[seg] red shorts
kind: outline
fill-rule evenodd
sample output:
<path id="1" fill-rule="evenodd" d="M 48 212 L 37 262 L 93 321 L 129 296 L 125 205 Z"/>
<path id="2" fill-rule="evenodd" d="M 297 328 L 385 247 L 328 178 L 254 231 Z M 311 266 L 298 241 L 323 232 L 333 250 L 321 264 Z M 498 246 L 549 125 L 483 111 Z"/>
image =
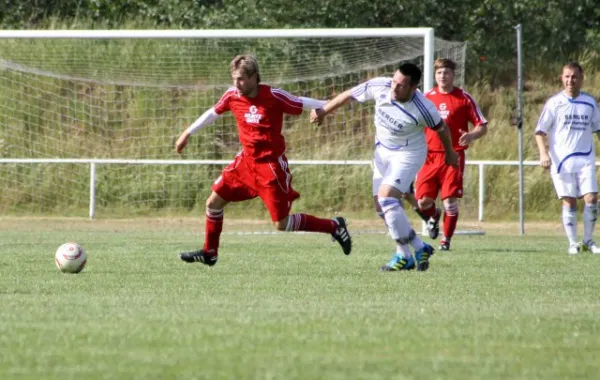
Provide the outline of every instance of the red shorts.
<path id="1" fill-rule="evenodd" d="M 257 162 L 240 153 L 223 171 L 221 175 L 212 186 L 212 190 L 226 201 L 237 202 L 260 197 L 267 208 L 273 221 L 279 221 L 288 216 L 291 208 L 292 202 L 300 196 L 291 186 L 292 176 L 288 166 L 287 157 L 281 156 L 277 161 L 269 162 Z"/>
<path id="2" fill-rule="evenodd" d="M 464 151 L 458 151 L 459 159 L 459 166 L 458 168 L 445 164 L 445 152 L 429 152 L 423 166 L 417 175 L 415 183 L 415 194 L 417 199 L 421 199 L 425 197 L 436 199 L 439 193 L 441 199 L 452 198 L 462 198 L 463 194 L 463 176 L 465 164 L 465 155 Z"/>

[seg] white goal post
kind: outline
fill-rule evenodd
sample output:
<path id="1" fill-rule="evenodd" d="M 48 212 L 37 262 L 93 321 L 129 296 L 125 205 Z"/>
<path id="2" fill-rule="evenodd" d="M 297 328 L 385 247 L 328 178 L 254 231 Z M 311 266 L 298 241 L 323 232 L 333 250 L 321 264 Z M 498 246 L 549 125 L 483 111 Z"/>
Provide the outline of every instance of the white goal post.
<path id="1" fill-rule="evenodd" d="M 0 30 L 0 214 L 47 214 L 82 215 L 83 209 L 88 216 L 139 215 L 202 215 L 203 204 L 213 181 L 240 148 L 233 119 L 226 117 L 195 135 L 183 158 L 173 153 L 173 141 L 183 128 L 216 102 L 231 83 L 227 65 L 233 56 L 247 51 L 256 54 L 260 63 L 263 81 L 301 96 L 327 98 L 373 76 L 390 75 L 400 61 L 413 61 L 423 68 L 423 91 L 433 86 L 433 62 L 436 57 L 450 57 L 458 63 L 457 82 L 463 85 L 466 44 L 435 39 L 433 28 L 360 28 L 356 29 L 146 30 Z M 297 209 L 322 214 L 352 213 L 358 217 L 373 218 L 370 201 L 370 167 L 362 164 L 372 155 L 372 105 L 354 105 L 341 109 L 320 128 L 309 124 L 306 115 L 286 121 L 284 128 L 295 186 L 302 194 Z M 250 209 L 266 216 L 261 206 L 251 203 L 228 212 L 230 216 L 247 217 Z"/>

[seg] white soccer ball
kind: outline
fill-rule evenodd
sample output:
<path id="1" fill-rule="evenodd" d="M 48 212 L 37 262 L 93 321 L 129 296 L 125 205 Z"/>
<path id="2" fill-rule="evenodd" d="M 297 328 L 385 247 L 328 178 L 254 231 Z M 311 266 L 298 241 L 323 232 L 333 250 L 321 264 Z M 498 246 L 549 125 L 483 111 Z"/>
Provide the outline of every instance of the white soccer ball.
<path id="1" fill-rule="evenodd" d="M 61 245 L 57 250 L 55 256 L 55 262 L 57 267 L 64 273 L 80 273 L 85 267 L 87 258 L 84 249 L 78 244 L 73 242 L 69 242 Z"/>

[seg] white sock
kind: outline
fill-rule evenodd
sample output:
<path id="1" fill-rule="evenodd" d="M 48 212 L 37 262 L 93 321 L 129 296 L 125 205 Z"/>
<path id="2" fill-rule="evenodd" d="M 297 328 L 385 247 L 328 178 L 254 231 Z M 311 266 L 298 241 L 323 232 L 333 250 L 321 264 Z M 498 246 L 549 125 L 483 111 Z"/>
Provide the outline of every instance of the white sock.
<path id="1" fill-rule="evenodd" d="M 563 206 L 562 212 L 562 216 L 563 224 L 570 245 L 573 245 L 577 243 L 577 210 L 571 208 L 567 206 Z"/>
<path id="2" fill-rule="evenodd" d="M 410 243 L 415 250 L 416 251 L 420 250 L 424 248 L 424 243 L 416 234 L 413 239 L 412 239 Z"/>
<path id="3" fill-rule="evenodd" d="M 395 240 L 399 246 L 409 244 L 415 239 L 416 235 L 414 231 L 411 227 L 401 204 L 400 200 L 392 197 L 380 197 L 379 200 L 385 220 L 387 226 L 391 236 Z"/>
<path id="4" fill-rule="evenodd" d="M 597 218 L 598 210 L 598 204 L 585 204 L 583 211 L 583 242 L 586 243 L 592 240 L 594 230 Z"/>
<path id="5" fill-rule="evenodd" d="M 405 244 L 397 244 L 397 253 L 406 259 L 409 259 L 411 256 L 412 258 L 412 252 L 409 245 Z"/>

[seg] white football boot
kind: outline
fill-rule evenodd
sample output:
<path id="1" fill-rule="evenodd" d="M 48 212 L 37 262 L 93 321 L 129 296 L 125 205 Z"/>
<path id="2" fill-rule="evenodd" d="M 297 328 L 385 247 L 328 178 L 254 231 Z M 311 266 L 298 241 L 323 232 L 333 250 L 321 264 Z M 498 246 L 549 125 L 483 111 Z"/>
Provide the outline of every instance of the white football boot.
<path id="1" fill-rule="evenodd" d="M 580 243 L 574 243 L 576 244 L 572 244 L 569 246 L 568 253 L 570 255 L 576 255 L 580 253 L 581 247 Z"/>
<path id="2" fill-rule="evenodd" d="M 583 243 L 583 250 L 586 251 L 590 252 L 593 254 L 600 254 L 600 248 L 593 240 L 589 240 L 589 241 Z"/>

